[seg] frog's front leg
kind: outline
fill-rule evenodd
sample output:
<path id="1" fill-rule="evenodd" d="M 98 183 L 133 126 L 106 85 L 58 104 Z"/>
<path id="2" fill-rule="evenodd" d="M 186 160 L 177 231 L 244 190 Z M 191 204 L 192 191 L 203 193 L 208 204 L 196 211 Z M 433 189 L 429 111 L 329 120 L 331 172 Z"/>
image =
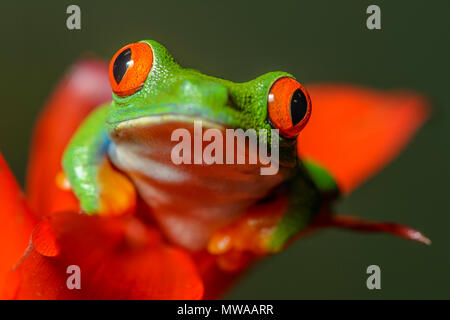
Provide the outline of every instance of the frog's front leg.
<path id="1" fill-rule="evenodd" d="M 319 191 L 313 182 L 299 171 L 299 173 L 283 185 L 278 187 L 274 194 L 264 201 L 251 207 L 246 214 L 233 223 L 215 233 L 211 238 L 208 244 L 208 251 L 213 254 L 220 255 L 225 258 L 229 255 L 236 261 L 236 252 L 245 252 L 258 255 L 277 252 L 284 248 L 291 238 L 298 233 L 310 223 L 319 210 L 321 205 L 321 196 Z"/>
<path id="2" fill-rule="evenodd" d="M 128 213 L 134 210 L 136 202 L 136 192 L 134 187 L 127 177 L 115 169 L 111 164 L 107 156 L 107 149 L 110 143 L 105 126 L 105 120 L 108 106 L 106 105 L 93 111 L 80 127 L 71 140 L 63 156 L 63 167 L 67 178 L 73 191 L 80 202 L 81 208 L 86 214 L 103 214 L 114 215 Z"/>

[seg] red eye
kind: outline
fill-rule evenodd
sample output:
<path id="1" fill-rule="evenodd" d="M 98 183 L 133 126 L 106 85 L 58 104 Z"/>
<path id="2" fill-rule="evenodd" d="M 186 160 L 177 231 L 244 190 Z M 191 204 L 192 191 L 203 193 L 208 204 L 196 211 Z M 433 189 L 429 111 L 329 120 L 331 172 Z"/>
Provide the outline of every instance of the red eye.
<path id="1" fill-rule="evenodd" d="M 140 90 L 143 86 L 152 66 L 153 58 L 152 50 L 148 44 L 144 43 L 134 43 L 126 46 L 117 51 L 110 62 L 109 71 L 109 78 L 112 89 L 115 94 L 122 97 L 131 95 Z"/>
<path id="2" fill-rule="evenodd" d="M 270 120 L 274 127 L 280 130 L 281 135 L 286 138 L 294 138 L 308 122 L 311 112 L 311 100 L 305 88 L 292 78 L 284 77 L 277 80 L 271 87 L 268 97 L 268 112 Z"/>

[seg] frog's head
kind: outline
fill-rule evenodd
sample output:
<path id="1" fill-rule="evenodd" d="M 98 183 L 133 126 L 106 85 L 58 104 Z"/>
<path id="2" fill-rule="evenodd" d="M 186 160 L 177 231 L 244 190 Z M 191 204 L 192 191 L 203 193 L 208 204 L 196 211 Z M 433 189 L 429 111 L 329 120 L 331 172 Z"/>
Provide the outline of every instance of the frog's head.
<path id="1" fill-rule="evenodd" d="M 295 153 L 296 137 L 308 121 L 311 111 L 311 102 L 307 91 L 290 74 L 283 72 L 270 72 L 246 83 L 237 83 L 205 75 L 195 70 L 182 68 L 172 57 L 165 47 L 151 39 L 122 47 L 112 58 L 109 69 L 109 78 L 114 93 L 107 120 L 107 127 L 111 135 L 117 137 L 124 134 L 128 135 L 141 127 L 154 127 L 154 136 L 162 137 L 161 128 L 165 130 L 192 126 L 195 120 L 201 120 L 203 128 L 239 128 L 246 130 L 251 128 L 257 131 L 261 129 L 278 129 L 280 134 L 280 147 Z"/>

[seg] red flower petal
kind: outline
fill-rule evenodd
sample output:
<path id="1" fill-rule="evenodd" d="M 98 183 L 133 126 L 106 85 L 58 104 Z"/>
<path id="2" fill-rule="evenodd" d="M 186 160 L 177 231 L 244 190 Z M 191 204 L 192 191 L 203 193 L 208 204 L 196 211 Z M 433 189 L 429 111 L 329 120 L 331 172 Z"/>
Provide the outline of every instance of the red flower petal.
<path id="1" fill-rule="evenodd" d="M 60 193 L 55 183 L 57 175 L 61 170 L 61 157 L 68 142 L 81 122 L 94 108 L 111 99 L 111 90 L 108 79 L 107 65 L 101 61 L 90 59 L 81 61 L 74 65 L 68 74 L 56 88 L 39 119 L 33 134 L 33 140 L 27 178 L 27 194 L 32 210 L 41 215 L 48 215 L 55 207 L 56 193 Z M 57 208 L 64 207 L 59 197 Z M 74 201 L 71 197 L 67 195 L 67 201 Z"/>
<path id="2" fill-rule="evenodd" d="M 379 170 L 395 156 L 427 118 L 427 104 L 422 97 L 412 93 L 384 93 L 356 87 L 332 85 L 313 85 L 308 88 L 312 101 L 313 109 L 309 123 L 298 137 L 298 151 L 301 157 L 314 160 L 329 170 L 343 192 L 347 193 Z"/>
<path id="3" fill-rule="evenodd" d="M 247 269 L 242 269 L 237 272 L 228 272 L 223 270 L 218 263 L 218 256 L 212 255 L 205 250 L 194 253 L 193 257 L 201 277 L 203 281 L 205 290 L 204 295 L 204 299 L 217 299 L 223 296 L 229 289 Z"/>
<path id="4" fill-rule="evenodd" d="M 20 286 L 15 296 L 19 299 L 198 299 L 203 297 L 203 284 L 191 259 L 184 251 L 163 243 L 158 231 L 150 227 L 141 225 L 134 217 L 109 218 L 68 213 L 59 213 L 51 216 L 48 221 L 58 246 L 62 249 L 57 257 L 47 257 L 40 254 L 35 250 L 25 258 L 18 269 L 21 275 Z M 67 268 L 72 265 L 79 266 L 81 273 L 81 290 L 69 289 L 66 283 L 71 274 L 66 272 Z"/>
<path id="5" fill-rule="evenodd" d="M 15 292 L 18 281 L 18 278 L 7 280 L 7 276 L 22 256 L 28 246 L 31 232 L 35 223 L 33 217 L 28 208 L 24 197 L 14 177 L 1 154 L 0 155 L 0 245 L 0 298 L 10 298 Z"/>
<path id="6" fill-rule="evenodd" d="M 38 223 L 38 224 L 33 231 L 32 236 L 32 240 L 33 248 L 39 253 L 44 256 L 48 257 L 52 257 L 57 256 L 60 252 L 60 248 L 50 224 L 48 220 L 45 220 Z"/>

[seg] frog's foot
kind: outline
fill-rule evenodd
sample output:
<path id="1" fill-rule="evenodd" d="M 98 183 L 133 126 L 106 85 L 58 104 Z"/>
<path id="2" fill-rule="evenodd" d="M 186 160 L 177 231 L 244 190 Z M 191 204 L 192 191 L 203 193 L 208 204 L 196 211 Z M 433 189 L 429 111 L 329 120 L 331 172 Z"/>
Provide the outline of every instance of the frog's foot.
<path id="1" fill-rule="evenodd" d="M 267 253 L 267 244 L 277 225 L 277 220 L 268 216 L 246 216 L 239 219 L 235 222 L 221 229 L 212 235 L 208 243 L 208 251 L 212 254 L 219 255 L 223 255 L 233 251 L 249 251 L 256 254 L 262 254 Z"/>
<path id="2" fill-rule="evenodd" d="M 217 256 L 217 263 L 220 269 L 229 272 L 236 272 L 243 269 L 255 258 L 262 256 L 268 252 L 268 242 L 272 235 L 277 225 L 277 219 L 273 217 L 266 215 L 248 214 L 213 234 L 208 243 L 207 249 L 209 253 Z"/>
<path id="3" fill-rule="evenodd" d="M 91 203 L 86 204 L 81 201 L 81 206 L 83 210 L 89 214 L 97 214 L 105 216 L 114 216 L 134 213 L 136 206 L 136 191 L 134 186 L 130 180 L 123 174 L 115 169 L 107 159 L 104 159 L 98 167 L 98 197 Z M 57 185 L 62 189 L 66 190 L 71 189 L 70 183 L 63 172 L 60 172 L 57 177 Z"/>
<path id="4" fill-rule="evenodd" d="M 281 197 L 269 204 L 257 205 L 253 207 L 244 215 L 229 225 L 219 230 L 213 234 L 208 243 L 207 249 L 211 254 L 220 255 L 222 260 L 227 259 L 229 256 L 233 261 L 233 265 L 237 265 L 236 260 L 239 252 L 259 256 L 272 252 L 269 245 L 270 240 L 275 231 L 287 205 L 287 198 Z"/>

